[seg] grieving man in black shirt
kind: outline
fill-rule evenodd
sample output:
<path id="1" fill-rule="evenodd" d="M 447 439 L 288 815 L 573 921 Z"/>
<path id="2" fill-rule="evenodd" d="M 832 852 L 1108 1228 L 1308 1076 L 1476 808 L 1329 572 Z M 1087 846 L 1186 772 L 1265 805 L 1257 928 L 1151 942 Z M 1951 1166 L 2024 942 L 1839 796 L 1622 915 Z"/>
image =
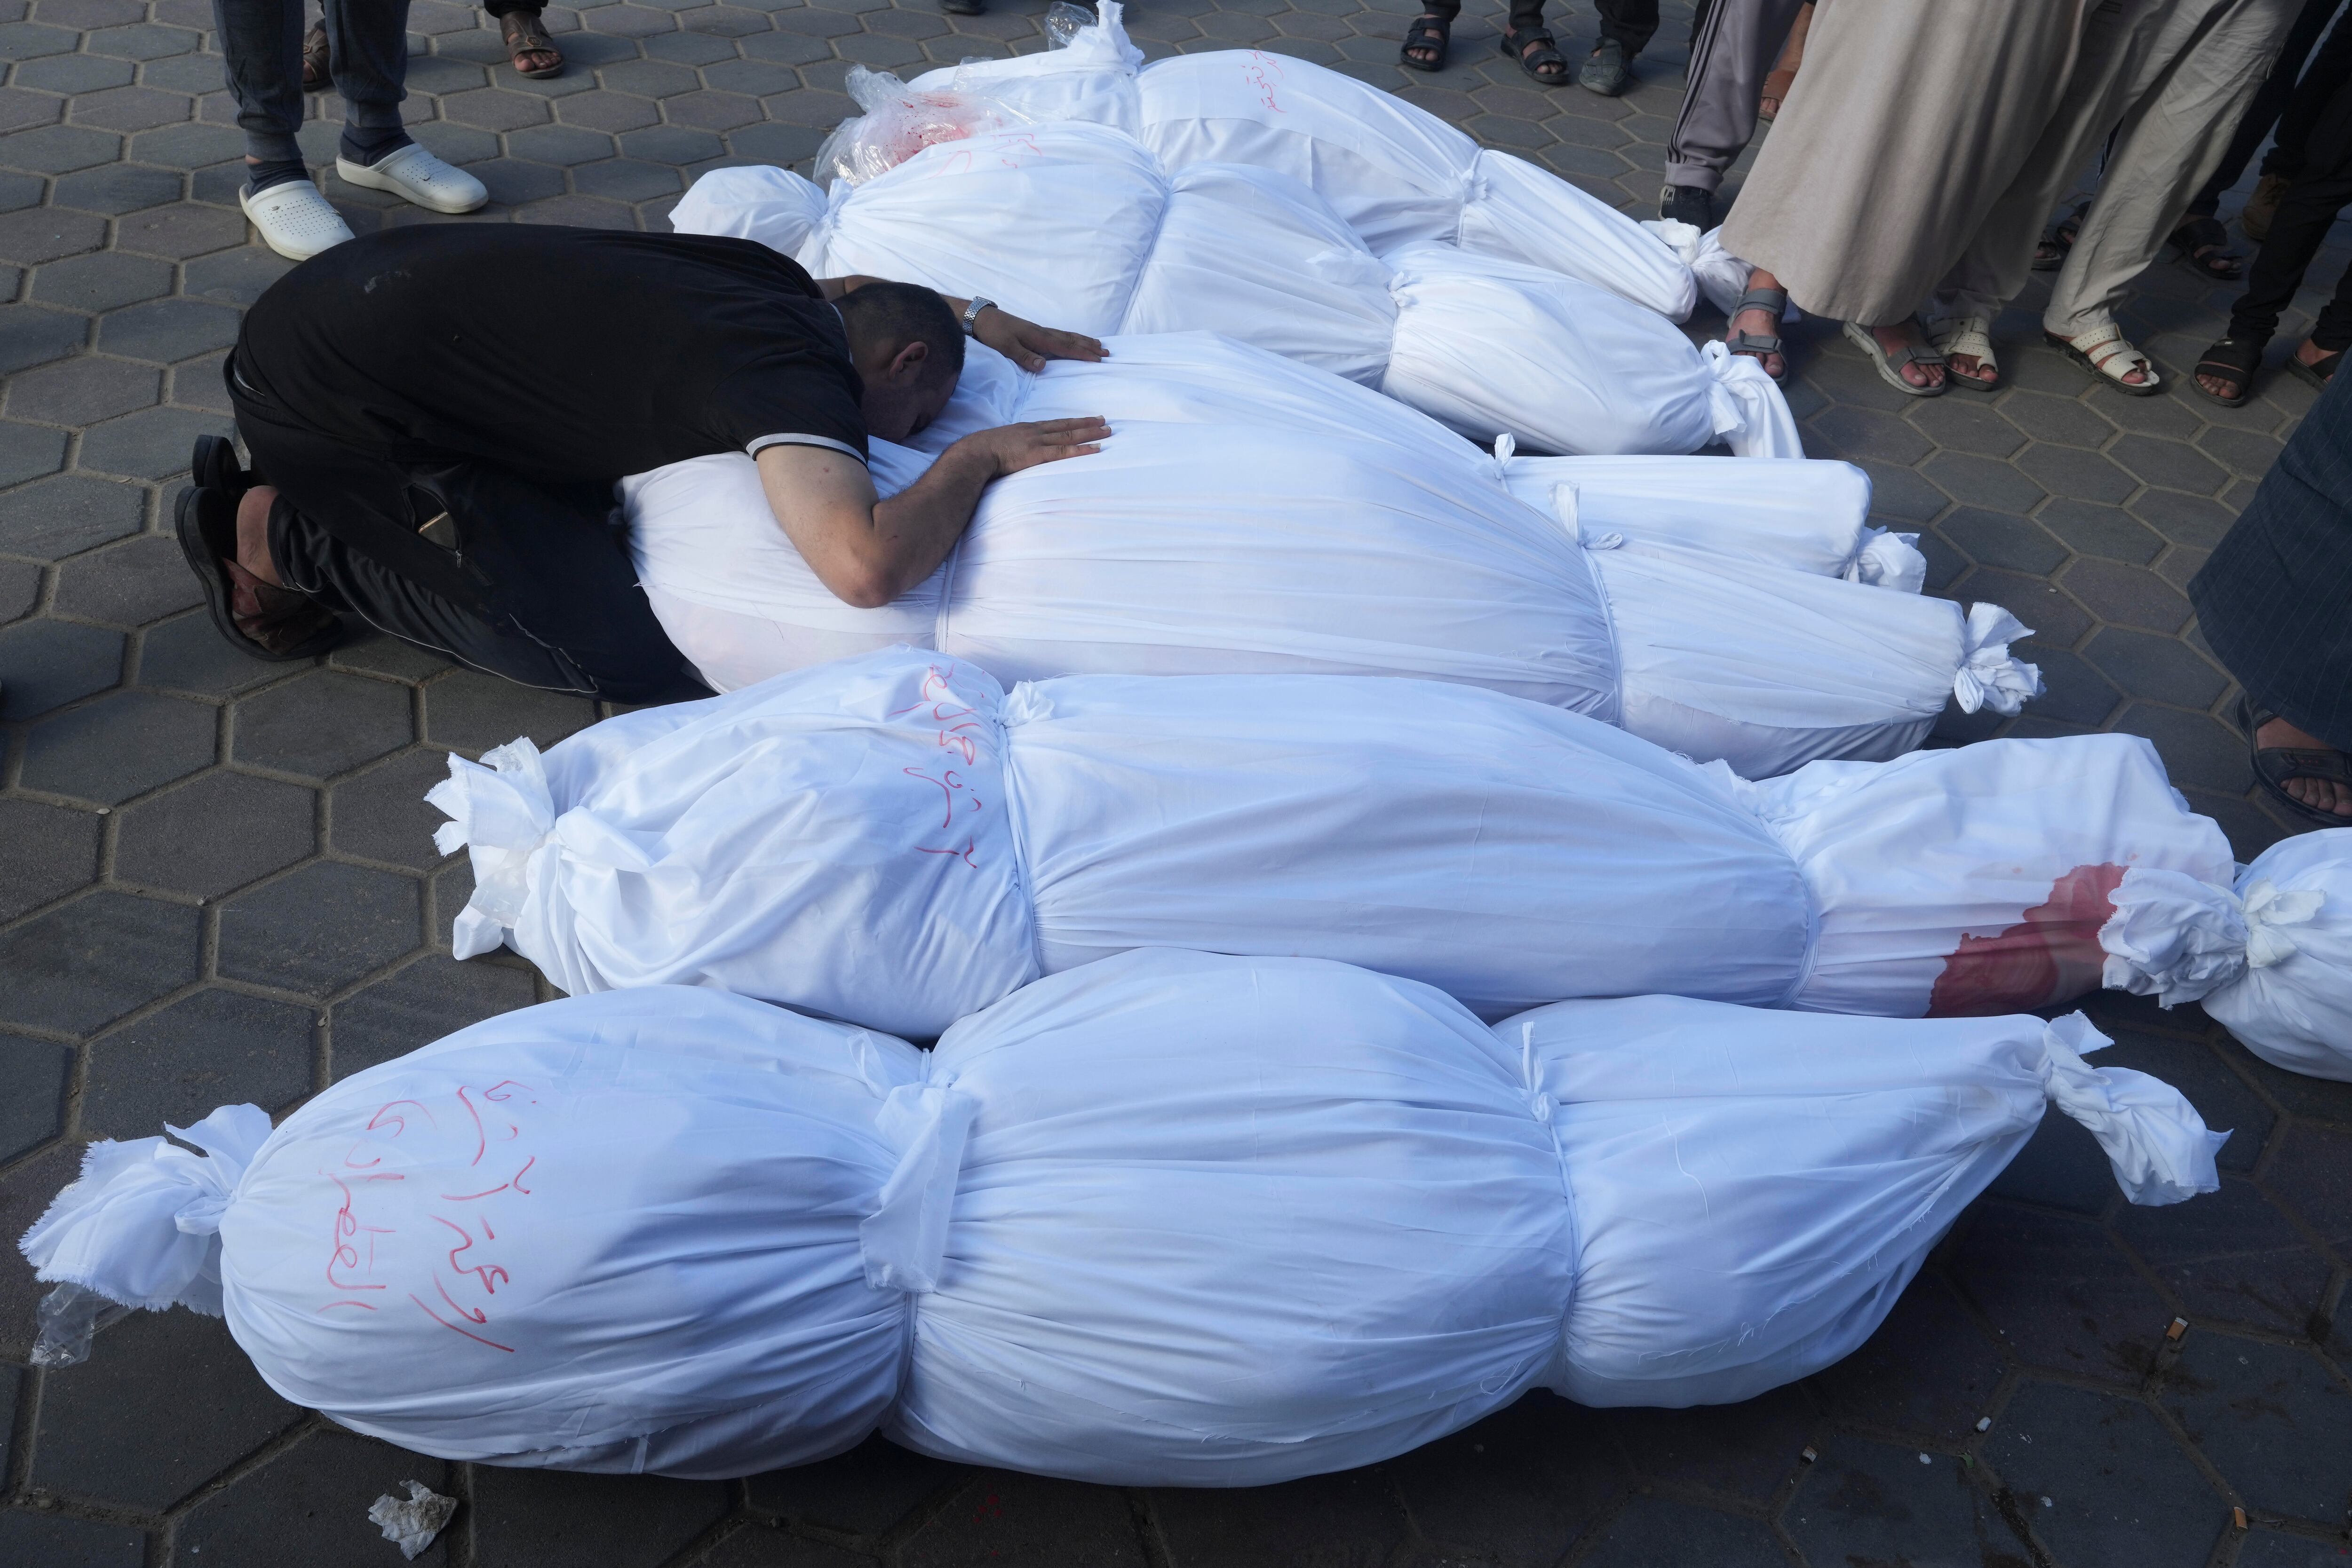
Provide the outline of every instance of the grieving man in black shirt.
<path id="1" fill-rule="evenodd" d="M 225 372 L 253 471 L 241 472 L 226 440 L 201 440 L 177 531 L 217 624 L 232 641 L 261 658 L 304 659 L 332 646 L 343 611 L 396 636 L 533 686 L 639 702 L 689 690 L 690 674 L 635 582 L 612 497 L 616 477 L 709 454 L 752 455 L 778 522 L 824 583 L 850 604 L 877 607 L 921 580 L 945 558 L 992 479 L 1043 462 L 1092 453 L 1108 426 L 1091 418 L 989 429 L 955 443 L 912 487 L 878 502 L 866 467 L 868 434 L 901 442 L 937 417 L 956 387 L 967 332 L 1034 371 L 1050 358 L 1100 360 L 1101 344 L 909 285 L 857 277 L 818 282 L 790 259 L 750 240 L 514 225 L 398 229 L 332 247 L 278 280 L 248 312 Z M 537 279 L 527 308 L 501 283 L 520 275 Z"/>

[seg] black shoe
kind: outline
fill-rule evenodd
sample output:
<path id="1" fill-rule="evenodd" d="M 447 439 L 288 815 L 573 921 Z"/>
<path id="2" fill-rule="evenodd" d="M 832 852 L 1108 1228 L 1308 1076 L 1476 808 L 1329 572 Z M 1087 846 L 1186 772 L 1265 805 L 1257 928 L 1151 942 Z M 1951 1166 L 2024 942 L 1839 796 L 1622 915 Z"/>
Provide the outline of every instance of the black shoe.
<path id="1" fill-rule="evenodd" d="M 940 0 L 942 11 L 950 15 L 966 16 L 978 16 L 985 13 L 986 7 L 983 0 Z"/>
<path id="2" fill-rule="evenodd" d="M 1704 232 L 1715 226 L 1712 210 L 1712 193 L 1701 188 L 1669 184 L 1662 190 L 1661 219 L 1689 224 Z"/>
<path id="3" fill-rule="evenodd" d="M 1631 75 L 1629 62 L 1622 45 L 1615 39 L 1604 37 L 1600 39 L 1583 65 L 1577 78 L 1579 85 L 1591 91 L 1612 97 L 1622 94 L 1629 84 Z"/>
<path id="4" fill-rule="evenodd" d="M 227 497 L 233 507 L 252 486 L 252 478 L 238 463 L 233 444 L 225 437 L 203 434 L 194 441 L 190 474 L 194 487 L 217 491 Z"/>

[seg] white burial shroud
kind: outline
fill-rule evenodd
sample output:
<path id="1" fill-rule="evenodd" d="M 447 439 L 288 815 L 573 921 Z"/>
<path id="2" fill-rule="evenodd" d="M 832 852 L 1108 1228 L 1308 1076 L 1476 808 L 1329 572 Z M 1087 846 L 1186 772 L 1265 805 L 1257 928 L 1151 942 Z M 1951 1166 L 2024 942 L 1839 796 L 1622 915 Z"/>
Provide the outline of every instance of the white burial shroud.
<path id="1" fill-rule="evenodd" d="M 330 1086 L 275 1128 L 256 1106 L 226 1106 L 181 1134 L 210 1158 L 156 1138 L 102 1143 L 22 1244 L 42 1276 L 141 1306 L 216 1312 L 272 1389 L 352 1430 L 451 1460 L 702 1477 L 742 1476 L 845 1451 L 874 1431 L 940 1458 L 1124 1485 L 1251 1485 L 1377 1462 L 1462 1427 L 1542 1385 L 1593 1406 L 1737 1401 L 1832 1364 L 1870 1335 L 1934 1243 L 2029 1138 L 2049 1103 L 2091 1128 L 2135 1202 L 2170 1203 L 2215 1187 L 2214 1135 L 2165 1083 L 2082 1059 L 2105 1041 L 2078 1017 L 1889 1020 L 1762 1013 L 1677 998 L 1563 1004 L 1489 1028 L 1430 988 L 1318 960 L 1221 958 L 1162 949 L 1057 975 L 954 1027 L 934 1051 L 709 990 L 662 988 L 558 1002 L 500 1016 Z"/>
<path id="2" fill-rule="evenodd" d="M 2037 673 L 2008 653 L 2025 629 L 1995 605 L 1962 606 L 1843 577 L 1917 584 L 1916 552 L 1867 525 L 1868 481 L 1843 463 L 1659 458 L 1493 459 L 1423 415 L 1339 378 L 1206 333 L 1114 340 L 1104 364 L 1056 361 L 1034 377 L 975 345 L 949 412 L 909 449 L 874 444 L 877 487 L 895 494 L 959 435 L 1020 420 L 1101 413 L 1115 432 L 1099 454 L 1031 468 L 990 486 L 967 531 L 939 571 L 885 608 L 848 607 L 819 582 L 775 522 L 750 457 L 716 455 L 629 477 L 621 486 L 641 580 L 667 632 L 717 690 L 826 660 L 904 642 L 977 662 L 1007 682 L 1066 674 L 1329 673 L 1408 675 L 1462 681 L 1615 720 L 1658 744 L 1761 778 L 1825 757 L 1883 758 L 1916 747 L 1948 701 L 2012 712 L 2039 688 Z"/>
<path id="3" fill-rule="evenodd" d="M 508 944 L 570 993 L 681 982 L 721 988 L 926 1038 L 1033 978 L 1146 946 L 1328 957 L 1427 981 L 1489 1018 L 1560 998 L 1666 992 L 1746 1004 L 1887 1016 L 2031 1010 L 2110 983 L 2287 1023 L 2352 995 L 2352 965 L 2327 925 L 2352 911 L 2352 831 L 2284 887 L 2321 911 L 2289 925 L 2238 900 L 2227 840 L 2172 790 L 2149 744 L 2123 735 L 1990 742 L 1876 764 L 1822 763 L 1759 786 L 1682 759 L 1583 716 L 1452 684 L 1315 676 L 1068 677 L 1003 690 L 976 667 L 899 649 L 788 676 L 728 696 L 611 718 L 541 754 L 519 741 L 436 787 L 444 852 L 470 847 L 477 888 L 452 936 L 460 957 Z"/>

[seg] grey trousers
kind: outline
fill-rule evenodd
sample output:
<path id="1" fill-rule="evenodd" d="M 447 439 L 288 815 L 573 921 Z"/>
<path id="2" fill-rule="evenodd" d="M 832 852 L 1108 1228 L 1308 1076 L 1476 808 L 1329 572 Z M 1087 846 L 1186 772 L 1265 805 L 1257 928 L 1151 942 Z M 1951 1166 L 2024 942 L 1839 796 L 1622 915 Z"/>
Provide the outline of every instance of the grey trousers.
<path id="1" fill-rule="evenodd" d="M 303 0 L 213 0 L 218 39 L 248 155 L 268 162 L 302 158 L 296 138 L 303 120 L 305 104 L 301 80 L 301 40 L 305 29 Z M 324 0 L 324 21 L 329 34 L 334 86 L 347 104 L 346 123 L 359 129 L 391 129 L 400 127 L 407 49 L 406 28 L 408 0 Z"/>
<path id="2" fill-rule="evenodd" d="M 1714 0 L 1693 43 L 1686 72 L 1687 92 L 1667 142 L 1664 179 L 1667 184 L 1717 192 L 1725 172 L 1755 135 L 1762 81 L 1775 66 L 1804 0 Z"/>

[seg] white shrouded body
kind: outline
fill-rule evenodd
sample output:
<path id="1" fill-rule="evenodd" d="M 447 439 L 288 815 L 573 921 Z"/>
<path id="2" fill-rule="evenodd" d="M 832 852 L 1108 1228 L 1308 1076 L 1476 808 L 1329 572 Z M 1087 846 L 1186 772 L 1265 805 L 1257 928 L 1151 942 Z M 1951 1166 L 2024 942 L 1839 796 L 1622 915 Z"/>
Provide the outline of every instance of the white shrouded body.
<path id="1" fill-rule="evenodd" d="M 2129 867 L 2226 893 L 2232 864 L 2220 830 L 2179 801 L 2147 741 L 2122 736 L 1993 742 L 1877 765 L 1820 764 L 1779 785 L 1751 787 L 1579 716 L 1453 684 L 1306 676 L 1068 677 L 1003 690 L 975 667 L 903 649 L 788 676 L 725 697 L 609 719 L 538 756 L 524 743 L 490 754 L 495 771 L 458 759 L 431 799 L 453 818 L 438 841 L 473 851 L 478 888 L 454 935 L 461 956 L 508 943 L 569 992 L 680 982 L 723 988 L 916 1035 L 934 1034 L 1031 977 L 1148 946 L 1316 956 L 1379 968 L 1437 985 L 1486 1017 L 1565 998 L 1663 991 L 1742 1003 L 1895 1015 L 2041 1008 L 2098 984 L 2105 891 Z M 2053 909 L 2058 894 L 2110 872 L 2089 902 Z M 2200 918 L 2192 895 L 2147 918 Z"/>
<path id="2" fill-rule="evenodd" d="M 919 443 L 933 452 L 969 431 L 1018 420 L 1102 414 L 1114 432 L 1100 454 L 1030 469 L 992 485 L 950 558 L 931 578 L 880 611 L 844 606 L 816 580 L 776 525 L 750 458 L 705 457 L 628 478 L 622 485 L 640 578 L 673 641 L 723 691 L 817 661 L 907 642 L 980 663 L 1007 681 L 1074 673 L 1317 673 L 1410 675 L 1461 681 L 1612 718 L 1666 747 L 1764 777 L 1821 757 L 1888 757 L 1916 746 L 1955 693 L 2012 712 L 2037 685 L 2007 648 L 2024 630 L 2005 614 L 1857 583 L 1890 543 L 1866 524 L 1867 483 L 1843 464 L 1659 458 L 1658 527 L 1644 527 L 1646 475 L 1629 459 L 1493 459 L 1416 412 L 1338 378 L 1205 333 L 1116 340 L 1104 364 L 1055 363 L 1035 377 L 976 349 L 954 400 Z M 913 481 L 927 455 L 876 444 L 876 480 L 886 494 Z M 1712 518 L 1701 500 L 1704 466 L 1721 471 Z M 1588 482 L 1607 528 L 1577 520 Z"/>
<path id="3" fill-rule="evenodd" d="M 2082 1062 L 2100 1040 L 2077 1019 L 1823 1020 L 1675 999 L 1570 1006 L 1490 1030 L 1432 988 L 1324 962 L 1143 952 L 1048 979 L 952 1029 L 935 1051 L 703 989 L 618 993 L 510 1012 L 340 1082 L 269 1131 L 257 1109 L 227 1107 L 185 1133 L 210 1161 L 155 1139 L 105 1145 L 23 1242 L 45 1279 L 202 1307 L 208 1269 L 233 1334 L 273 1388 L 355 1430 L 453 1459 L 704 1477 L 742 1475 L 840 1452 L 873 1429 L 940 1456 L 1117 1484 L 1250 1485 L 1375 1462 L 1468 1423 L 1543 1383 L 1615 1401 L 1729 1399 L 1816 1371 L 1874 1325 L 1937 1231 L 2031 1134 L 2046 1096 L 2094 1128 L 2137 1200 L 2166 1203 L 2213 1186 L 2212 1135 L 2156 1080 Z"/>

